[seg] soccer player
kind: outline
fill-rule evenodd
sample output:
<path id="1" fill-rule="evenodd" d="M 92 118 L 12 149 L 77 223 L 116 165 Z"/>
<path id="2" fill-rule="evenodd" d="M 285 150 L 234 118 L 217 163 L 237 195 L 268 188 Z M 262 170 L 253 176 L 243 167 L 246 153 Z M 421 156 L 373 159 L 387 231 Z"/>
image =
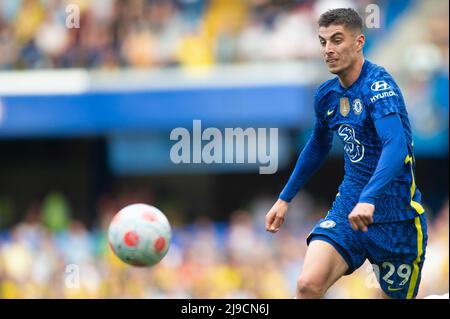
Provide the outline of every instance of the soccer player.
<path id="1" fill-rule="evenodd" d="M 365 59 L 363 53 L 365 39 L 361 17 L 352 9 L 333 9 L 322 14 L 319 19 L 319 38 L 324 60 L 330 72 L 338 76 L 323 83 L 316 92 L 314 104 L 316 119 L 315 126 L 310 138 L 300 155 L 293 172 L 275 204 L 266 215 L 266 229 L 275 234 L 283 223 L 291 200 L 309 179 L 321 166 L 330 150 L 334 131 L 341 141 L 345 152 L 345 175 L 331 208 L 326 216 L 317 223 L 307 239 L 308 246 L 302 270 L 297 282 L 297 298 L 322 298 L 329 288 L 342 276 L 351 274 L 368 259 L 373 266 L 382 290 L 379 297 L 388 298 L 414 298 L 418 291 L 427 240 L 427 229 L 424 210 L 421 204 L 421 194 L 415 183 L 415 167 L 411 129 L 402 93 L 392 77 L 385 69 Z"/>

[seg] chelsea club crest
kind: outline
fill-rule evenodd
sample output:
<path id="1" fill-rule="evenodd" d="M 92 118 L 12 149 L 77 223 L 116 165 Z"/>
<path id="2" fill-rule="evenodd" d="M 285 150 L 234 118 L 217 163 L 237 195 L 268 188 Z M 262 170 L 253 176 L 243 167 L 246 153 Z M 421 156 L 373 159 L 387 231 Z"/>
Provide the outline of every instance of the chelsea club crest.
<path id="1" fill-rule="evenodd" d="M 354 100 L 353 105 L 353 110 L 356 115 L 360 115 L 361 114 L 363 110 L 363 106 L 361 100 L 358 98 Z"/>

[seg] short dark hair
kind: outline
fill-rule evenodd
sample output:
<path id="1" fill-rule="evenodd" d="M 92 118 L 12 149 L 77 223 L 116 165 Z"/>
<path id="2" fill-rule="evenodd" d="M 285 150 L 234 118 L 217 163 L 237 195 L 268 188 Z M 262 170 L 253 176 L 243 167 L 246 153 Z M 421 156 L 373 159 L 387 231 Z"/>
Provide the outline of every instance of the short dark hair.
<path id="1" fill-rule="evenodd" d="M 352 30 L 357 30 L 362 32 L 363 28 L 363 22 L 361 16 L 354 9 L 350 8 L 338 8 L 336 9 L 332 9 L 327 11 L 320 16 L 318 23 L 320 27 L 327 27 L 331 25 L 342 25 Z"/>

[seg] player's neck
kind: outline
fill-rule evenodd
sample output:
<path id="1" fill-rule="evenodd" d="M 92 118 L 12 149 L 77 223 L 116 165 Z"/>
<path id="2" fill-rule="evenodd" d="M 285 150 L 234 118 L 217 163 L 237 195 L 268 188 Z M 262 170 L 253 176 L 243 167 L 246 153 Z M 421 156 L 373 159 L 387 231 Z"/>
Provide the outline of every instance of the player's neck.
<path id="1" fill-rule="evenodd" d="M 361 56 L 361 58 L 356 61 L 351 67 L 340 74 L 338 75 L 341 86 L 345 88 L 349 88 L 358 79 L 365 61 L 363 56 Z"/>

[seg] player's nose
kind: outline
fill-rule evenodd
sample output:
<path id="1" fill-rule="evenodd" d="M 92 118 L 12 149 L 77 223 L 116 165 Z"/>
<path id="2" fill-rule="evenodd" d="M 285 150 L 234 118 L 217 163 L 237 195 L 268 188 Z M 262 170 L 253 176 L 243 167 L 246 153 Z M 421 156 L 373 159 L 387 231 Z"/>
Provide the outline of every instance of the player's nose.
<path id="1" fill-rule="evenodd" d="M 328 58 L 329 58 L 335 53 L 333 44 L 329 42 L 325 44 L 324 51 L 327 57 Z"/>

